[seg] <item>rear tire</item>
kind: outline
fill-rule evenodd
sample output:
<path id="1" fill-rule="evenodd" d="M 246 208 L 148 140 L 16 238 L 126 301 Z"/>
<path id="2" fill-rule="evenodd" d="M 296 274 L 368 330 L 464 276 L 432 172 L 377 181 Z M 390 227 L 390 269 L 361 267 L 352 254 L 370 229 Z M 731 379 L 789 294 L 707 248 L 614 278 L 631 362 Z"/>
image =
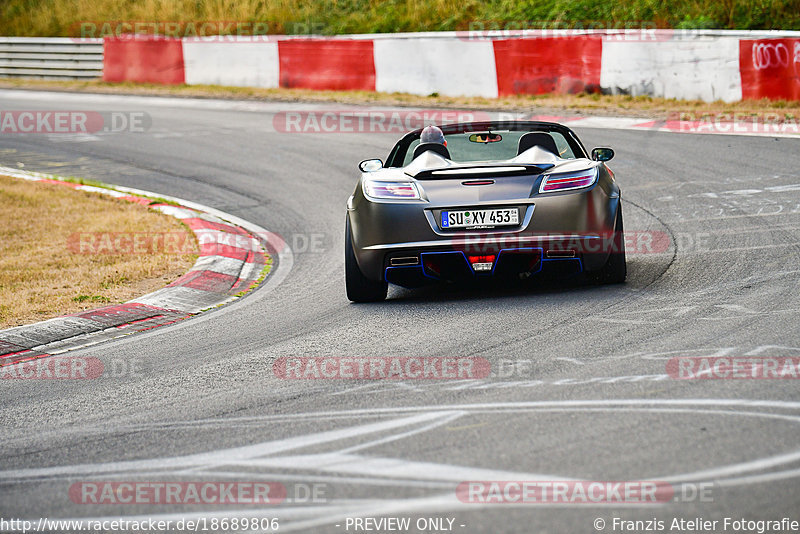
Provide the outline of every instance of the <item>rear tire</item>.
<path id="1" fill-rule="evenodd" d="M 627 272 L 622 211 L 622 205 L 620 201 L 618 208 L 616 217 L 614 243 L 615 247 L 611 252 L 605 264 L 599 271 L 592 273 L 591 278 L 594 283 L 603 284 L 608 284 L 625 283 Z"/>
<path id="2" fill-rule="evenodd" d="M 386 281 L 376 282 L 365 277 L 359 267 L 355 255 L 353 248 L 349 216 L 346 221 L 345 238 L 345 272 L 346 292 L 349 300 L 355 302 L 370 302 L 383 301 L 386 297 L 388 289 L 388 284 Z"/>

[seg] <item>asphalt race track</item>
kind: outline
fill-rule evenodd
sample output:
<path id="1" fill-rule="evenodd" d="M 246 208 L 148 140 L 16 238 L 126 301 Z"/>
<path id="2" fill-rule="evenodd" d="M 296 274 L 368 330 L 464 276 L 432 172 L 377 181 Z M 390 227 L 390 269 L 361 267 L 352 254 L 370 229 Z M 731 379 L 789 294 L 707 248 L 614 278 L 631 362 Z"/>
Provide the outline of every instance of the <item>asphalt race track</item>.
<path id="1" fill-rule="evenodd" d="M 298 104 L 222 104 L 184 100 L 0 93 L 0 110 L 145 111 L 153 121 L 147 132 L 88 135 L 0 135 L 0 165 L 89 178 L 191 200 L 234 214 L 280 234 L 294 250 L 294 265 L 277 287 L 260 289 L 234 304 L 179 324 L 69 353 L 102 359 L 107 373 L 96 380 L 3 380 L 0 407 L 0 517 L 33 519 L 254 517 L 279 519 L 281 532 L 356 532 L 348 517 L 451 518 L 454 533 L 572 533 L 614 530 L 613 520 L 717 519 L 799 520 L 800 398 L 796 379 L 675 380 L 667 375 L 667 361 L 682 356 L 800 357 L 800 139 L 577 129 L 586 146 L 612 146 L 618 155 L 610 163 L 624 194 L 626 231 L 637 237 L 667 236 L 661 251 L 641 243 L 628 254 L 628 283 L 618 286 L 568 286 L 521 289 L 391 289 L 386 303 L 353 306 L 344 296 L 343 233 L 346 201 L 356 183 L 359 160 L 386 156 L 398 134 L 288 134 L 274 131 L 272 119 L 278 110 L 315 108 Z M 272 373 L 276 357 L 468 356 L 485 358 L 492 363 L 493 375 L 482 381 L 281 380 Z M 677 489 L 670 502 L 650 504 L 477 504 L 458 501 L 455 489 L 462 480 L 665 481 Z M 76 483 L 110 481 L 281 481 L 290 497 L 280 505 L 88 504 L 72 502 L 69 489 Z M 316 498 L 304 498 L 312 486 L 320 491 Z"/>

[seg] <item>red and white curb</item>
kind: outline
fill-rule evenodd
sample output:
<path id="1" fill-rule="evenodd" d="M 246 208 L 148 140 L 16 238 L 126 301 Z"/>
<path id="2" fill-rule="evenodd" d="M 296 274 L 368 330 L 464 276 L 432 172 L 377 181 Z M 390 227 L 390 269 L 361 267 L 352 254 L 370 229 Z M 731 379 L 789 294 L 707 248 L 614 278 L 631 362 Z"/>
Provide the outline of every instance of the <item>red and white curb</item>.
<path id="1" fill-rule="evenodd" d="M 602 116 L 580 117 L 518 117 L 521 119 L 554 121 L 563 123 L 572 128 L 587 128 L 644 131 L 665 133 L 730 135 L 764 137 L 800 138 L 800 123 L 795 119 L 783 119 L 765 120 L 765 114 L 749 117 L 742 113 L 736 115 L 732 113 L 724 114 L 711 114 L 704 116 L 700 113 L 687 113 L 683 115 L 674 112 L 673 116 L 662 119 L 654 119 L 630 117 L 606 117 Z"/>
<path id="2" fill-rule="evenodd" d="M 196 234 L 200 248 L 199 257 L 191 270 L 164 288 L 122 304 L 112 305 L 55 318 L 37 323 L 0 331 L 0 366 L 12 364 L 61 353 L 160 326 L 168 325 L 235 300 L 256 287 L 260 283 L 274 285 L 280 282 L 292 267 L 292 251 L 280 237 L 252 223 L 203 205 L 146 191 L 115 186 L 99 187 L 78 184 L 62 180 L 56 176 L 0 166 L 0 174 L 27 180 L 45 182 L 108 195 L 134 202 L 145 203 L 151 208 L 180 219 Z M 153 199 L 166 200 L 179 205 L 165 204 Z"/>

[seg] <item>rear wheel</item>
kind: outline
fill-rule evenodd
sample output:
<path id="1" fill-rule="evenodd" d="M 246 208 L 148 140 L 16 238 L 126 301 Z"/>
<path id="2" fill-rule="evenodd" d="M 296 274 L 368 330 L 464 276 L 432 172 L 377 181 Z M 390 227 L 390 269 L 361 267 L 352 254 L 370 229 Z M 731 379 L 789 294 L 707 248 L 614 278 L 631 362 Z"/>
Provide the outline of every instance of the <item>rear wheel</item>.
<path id="1" fill-rule="evenodd" d="M 614 248 L 611 252 L 606 262 L 602 268 L 591 276 L 592 281 L 599 284 L 612 284 L 625 282 L 627 273 L 625 247 L 625 242 L 623 228 L 622 206 L 620 201 L 618 208 L 616 217 L 614 241 Z"/>
<path id="2" fill-rule="evenodd" d="M 370 302 L 381 301 L 385 299 L 387 294 L 388 286 L 387 282 L 383 281 L 377 282 L 369 279 L 364 276 L 357 263 L 353 247 L 349 217 L 347 217 L 345 234 L 345 273 L 346 291 L 348 299 L 354 302 Z"/>

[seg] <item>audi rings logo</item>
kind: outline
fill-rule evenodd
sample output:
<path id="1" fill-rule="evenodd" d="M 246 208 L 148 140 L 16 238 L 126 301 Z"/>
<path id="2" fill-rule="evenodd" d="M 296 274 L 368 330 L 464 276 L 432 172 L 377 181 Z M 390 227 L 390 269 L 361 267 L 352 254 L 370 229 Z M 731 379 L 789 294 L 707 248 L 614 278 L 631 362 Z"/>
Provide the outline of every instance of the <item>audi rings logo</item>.
<path id="1" fill-rule="evenodd" d="M 789 65 L 790 56 L 788 48 L 783 43 L 773 44 L 760 43 L 753 46 L 752 55 L 753 53 L 753 65 L 756 70 L 761 70 L 770 68 L 785 67 Z M 795 43 L 795 62 L 797 59 L 798 47 Z"/>

